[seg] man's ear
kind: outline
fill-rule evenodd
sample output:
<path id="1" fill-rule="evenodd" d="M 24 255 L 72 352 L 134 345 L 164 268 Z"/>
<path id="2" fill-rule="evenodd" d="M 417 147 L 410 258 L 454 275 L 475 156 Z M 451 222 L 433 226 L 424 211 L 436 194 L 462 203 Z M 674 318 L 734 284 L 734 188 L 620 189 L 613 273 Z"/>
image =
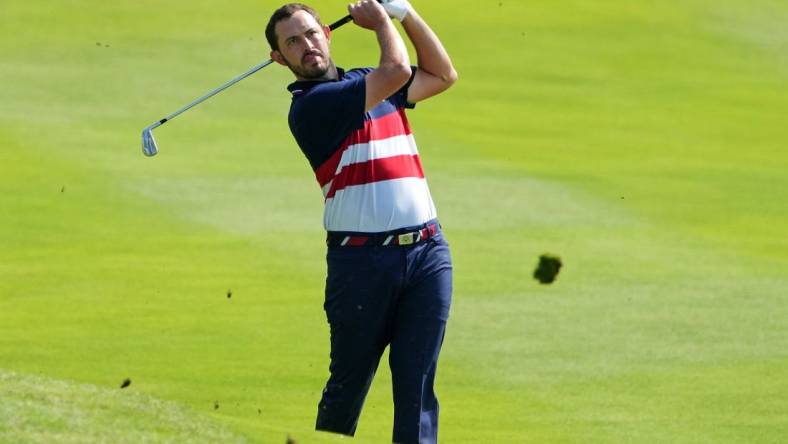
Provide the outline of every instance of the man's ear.
<path id="1" fill-rule="evenodd" d="M 329 41 L 330 43 L 331 31 L 331 30 L 329 26 L 325 26 L 325 24 L 322 28 L 325 36 L 328 42 Z"/>
<path id="2" fill-rule="evenodd" d="M 280 52 L 280 51 L 276 50 L 272 50 L 270 53 L 270 58 L 279 64 L 284 66 L 288 66 L 287 65 L 285 61 L 284 58 Z"/>

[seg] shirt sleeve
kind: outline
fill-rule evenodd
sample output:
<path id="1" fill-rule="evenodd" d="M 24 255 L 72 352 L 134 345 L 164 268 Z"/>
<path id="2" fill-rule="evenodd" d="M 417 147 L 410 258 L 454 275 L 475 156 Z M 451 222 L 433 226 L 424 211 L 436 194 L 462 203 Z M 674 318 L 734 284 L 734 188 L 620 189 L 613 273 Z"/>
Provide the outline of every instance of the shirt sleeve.
<path id="1" fill-rule="evenodd" d="M 415 77 L 418 68 L 415 66 L 411 66 L 412 73 L 407 83 L 398 91 L 393 95 L 389 99 L 393 104 L 399 108 L 404 108 L 413 109 L 416 105 L 407 101 L 407 94 L 408 90 L 412 83 Z"/>

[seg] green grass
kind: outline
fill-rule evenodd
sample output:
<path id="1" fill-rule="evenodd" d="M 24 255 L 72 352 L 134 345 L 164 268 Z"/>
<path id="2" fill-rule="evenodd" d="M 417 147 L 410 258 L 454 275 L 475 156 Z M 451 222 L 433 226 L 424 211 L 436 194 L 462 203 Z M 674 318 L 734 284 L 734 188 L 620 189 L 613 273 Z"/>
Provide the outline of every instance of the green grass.
<path id="1" fill-rule="evenodd" d="M 788 163 L 788 56 L 788 6 L 779 1 L 557 2 L 414 2 L 444 40 L 461 76 L 450 93 L 420 105 L 410 114 L 441 220 L 453 249 L 456 291 L 437 384 L 441 405 L 441 440 L 448 443 L 779 443 L 788 435 Z M 5 4 L 0 21 L 0 258 L 0 442 L 186 442 L 186 435 L 208 442 L 283 443 L 288 433 L 303 443 L 332 443 L 346 440 L 312 431 L 317 401 L 328 371 L 328 330 L 322 310 L 324 255 L 320 193 L 286 126 L 288 71 L 272 66 L 154 132 L 162 153 L 150 160 L 140 154 L 141 129 L 267 57 L 262 27 L 276 2 L 143 2 L 120 4 L 85 0 L 61 5 L 38 1 Z M 377 443 L 389 440 L 392 414 L 389 375 L 383 364 L 362 416 L 356 443 Z M 334 33 L 334 58 L 345 67 L 377 61 L 374 38 L 351 25 Z M 540 253 L 559 253 L 565 264 L 554 286 L 540 286 L 530 276 Z M 342 17 L 345 3 L 314 1 L 326 20 Z M 134 382 L 127 390 L 117 388 L 126 376 Z"/>
<path id="2" fill-rule="evenodd" d="M 132 443 L 153 442 L 205 443 L 224 442 L 247 442 L 204 415 L 184 409 L 176 403 L 157 400 L 143 394 L 124 392 L 82 384 L 77 384 L 35 376 L 24 376 L 12 373 L 1 372 L 0 377 L 0 391 L 3 401 L 0 411 L 0 438 L 3 442 L 60 443 L 102 442 Z"/>

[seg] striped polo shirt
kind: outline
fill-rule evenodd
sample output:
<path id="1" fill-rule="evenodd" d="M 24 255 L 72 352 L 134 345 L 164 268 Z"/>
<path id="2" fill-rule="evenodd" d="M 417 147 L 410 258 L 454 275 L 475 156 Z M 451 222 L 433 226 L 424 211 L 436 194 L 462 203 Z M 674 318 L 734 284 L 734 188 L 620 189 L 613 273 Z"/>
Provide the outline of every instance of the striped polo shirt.
<path id="1" fill-rule="evenodd" d="M 415 106 L 406 101 L 407 88 L 410 83 L 369 111 L 365 113 L 365 77 L 373 68 L 362 68 L 346 71 L 339 69 L 339 79 L 331 81 L 297 81 L 287 87 L 293 96 L 288 120 L 290 128 L 298 144 L 310 163 L 325 199 L 324 226 L 327 231 L 379 233 L 423 224 L 438 217 L 427 185 L 414 138 L 404 110 Z"/>

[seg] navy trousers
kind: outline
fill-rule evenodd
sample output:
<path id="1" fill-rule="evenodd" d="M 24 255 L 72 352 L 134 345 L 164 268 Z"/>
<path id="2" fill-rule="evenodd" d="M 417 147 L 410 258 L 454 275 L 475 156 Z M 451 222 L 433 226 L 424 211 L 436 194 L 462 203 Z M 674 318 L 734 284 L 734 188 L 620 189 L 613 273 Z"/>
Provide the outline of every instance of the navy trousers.
<path id="1" fill-rule="evenodd" d="M 452 287 L 452 267 L 448 245 L 439 231 L 436 236 L 410 246 L 329 247 L 327 254 L 328 271 L 324 306 L 330 327 L 331 354 L 330 375 L 318 407 L 316 429 L 354 436 L 363 403 L 385 348 L 390 345 L 389 362 L 392 375 L 394 411 L 393 442 L 404 444 L 437 443 L 439 405 L 433 387 L 437 364 L 450 308 Z"/>

